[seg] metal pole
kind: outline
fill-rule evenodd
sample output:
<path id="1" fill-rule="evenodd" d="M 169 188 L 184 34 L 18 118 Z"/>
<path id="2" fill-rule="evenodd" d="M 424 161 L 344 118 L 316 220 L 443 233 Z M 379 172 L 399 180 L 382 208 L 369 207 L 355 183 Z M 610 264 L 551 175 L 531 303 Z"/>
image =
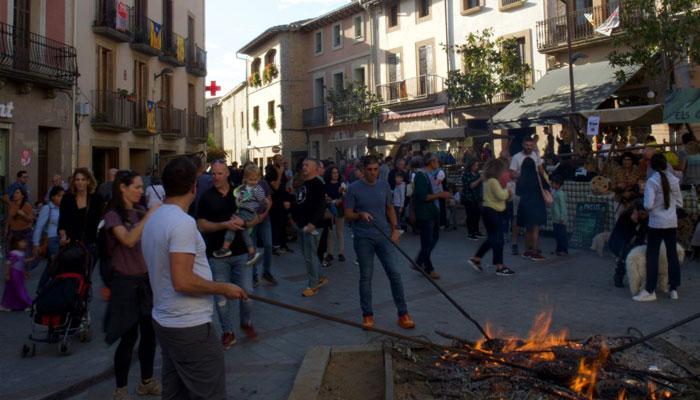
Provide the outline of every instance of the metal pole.
<path id="1" fill-rule="evenodd" d="M 572 151 L 576 154 L 578 138 L 578 133 L 575 127 L 574 114 L 576 111 L 576 104 L 574 86 L 573 60 L 572 41 L 572 34 L 573 24 L 571 20 L 574 17 L 572 0 L 565 0 L 566 4 L 566 20 L 567 42 L 567 48 L 568 66 L 570 90 L 570 126 L 573 134 L 572 141 Z"/>

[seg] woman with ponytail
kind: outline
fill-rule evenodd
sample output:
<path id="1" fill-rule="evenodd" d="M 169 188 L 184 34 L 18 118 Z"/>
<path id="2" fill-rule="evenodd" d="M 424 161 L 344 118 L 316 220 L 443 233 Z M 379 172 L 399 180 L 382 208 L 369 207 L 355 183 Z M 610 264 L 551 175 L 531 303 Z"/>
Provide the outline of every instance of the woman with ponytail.
<path id="1" fill-rule="evenodd" d="M 649 162 L 653 173 L 647 181 L 644 194 L 644 206 L 649 212 L 649 224 L 646 255 L 646 286 L 633 299 L 637 301 L 652 301 L 656 300 L 655 290 L 657 285 L 659 257 L 660 247 L 662 240 L 665 244 L 668 263 L 668 272 L 670 288 L 669 292 L 671 299 L 678 300 L 677 288 L 680 284 L 680 267 L 676 249 L 677 245 L 677 231 L 678 223 L 676 211 L 676 207 L 682 207 L 683 203 L 680 190 L 679 181 L 669 170 L 664 154 L 655 154 Z"/>

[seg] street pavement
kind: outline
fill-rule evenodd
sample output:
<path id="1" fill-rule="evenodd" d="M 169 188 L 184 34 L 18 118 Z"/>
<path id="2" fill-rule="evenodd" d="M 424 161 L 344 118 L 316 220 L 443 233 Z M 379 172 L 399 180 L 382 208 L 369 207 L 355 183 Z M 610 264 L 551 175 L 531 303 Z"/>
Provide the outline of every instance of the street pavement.
<path id="1" fill-rule="evenodd" d="M 468 266 L 466 260 L 475 252 L 479 242 L 467 241 L 464 227 L 455 232 L 443 232 L 433 256 L 437 271 L 443 276 L 439 282 L 472 316 L 483 323 L 489 322 L 499 333 L 526 336 L 536 315 L 543 311 L 552 311 L 552 330 L 568 329 L 570 337 L 583 338 L 594 334 L 625 335 L 629 326 L 649 333 L 697 312 L 700 301 L 700 263 L 687 261 L 683 267 L 679 301 L 672 301 L 662 294 L 657 302 L 639 304 L 632 301 L 629 291 L 612 286 L 613 259 L 609 256 L 601 258 L 589 250 L 574 250 L 565 259 L 549 255 L 546 261 L 536 263 L 506 254 L 506 263 L 517 272 L 513 277 L 498 277 L 490 266 L 491 254 L 485 258 L 486 272 L 478 273 Z M 256 302 L 253 311 L 253 321 L 260 335 L 259 341 L 250 342 L 237 331 L 238 343 L 226 353 L 226 373 L 229 399 L 286 399 L 306 351 L 315 345 L 351 345 L 380 343 L 389 339 L 379 335 Z M 0 313 L 0 398 L 7 400 L 22 399 L 40 399 L 102 372 L 111 367 L 114 348 L 105 346 L 101 329 L 105 304 L 96 293 L 100 285 L 99 278 L 95 285 L 96 296 L 91 308 L 96 338 L 90 343 L 73 343 L 73 355 L 59 357 L 56 345 L 38 345 L 36 358 L 20 359 L 20 349 L 29 331 L 29 317 L 24 313 Z M 385 274 L 376 259 L 373 285 L 375 318 L 378 327 L 427 338 L 436 342 L 447 342 L 436 334 L 436 330 L 476 340 L 480 333 L 417 272 L 411 269 L 408 262 L 399 258 L 409 310 L 417 325 L 414 331 L 404 331 L 396 325 L 396 313 Z M 336 263 L 324 272 L 331 282 L 312 298 L 300 297 L 306 281 L 305 270 L 299 250 L 293 245 L 294 253 L 273 258 L 273 271 L 280 283 L 277 287 L 260 286 L 254 294 L 359 322 L 361 318 L 358 289 L 359 274 L 349 233 L 346 233 L 346 263 Z M 700 320 L 666 334 L 667 339 L 694 354 L 700 354 Z M 115 382 L 111 377 L 75 395 L 75 399 L 110 399 Z M 418 236 L 406 232 L 400 245 L 411 255 L 419 249 Z M 130 386 L 133 394 L 139 377 L 136 359 L 131 368 Z M 554 247 L 553 240 L 545 237 L 542 247 L 547 255 Z M 35 288 L 38 273 L 34 272 L 29 286 Z M 160 357 L 158 349 L 156 368 L 159 375 Z"/>

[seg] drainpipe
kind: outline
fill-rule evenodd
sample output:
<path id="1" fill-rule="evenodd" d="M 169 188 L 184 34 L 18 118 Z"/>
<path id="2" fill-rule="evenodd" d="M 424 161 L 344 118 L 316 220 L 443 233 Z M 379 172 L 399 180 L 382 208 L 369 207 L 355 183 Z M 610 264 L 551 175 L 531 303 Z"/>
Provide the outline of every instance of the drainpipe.
<path id="1" fill-rule="evenodd" d="M 452 55 L 453 38 L 451 37 L 450 33 L 454 31 L 453 22 L 451 17 L 452 15 L 451 11 L 452 9 L 452 0 L 447 0 L 443 3 L 445 8 L 445 24 L 446 46 L 446 56 L 448 75 L 453 70 Z M 450 107 L 448 116 L 449 120 L 448 124 L 450 129 L 454 127 L 454 112 Z M 448 108 L 449 106 L 449 97 L 448 99 Z"/>
<path id="2" fill-rule="evenodd" d="M 244 76 L 245 88 L 245 105 L 246 109 L 245 114 L 245 119 L 246 141 L 246 161 L 250 160 L 250 155 L 248 150 L 248 146 L 250 142 L 249 105 L 249 87 L 247 82 L 248 62 L 248 57 L 241 57 L 237 51 L 236 53 L 236 58 L 245 61 L 246 65 Z M 244 162 L 241 160 L 241 164 Z"/>
<path id="3" fill-rule="evenodd" d="M 78 76 L 72 87 L 71 110 L 71 117 L 73 122 L 71 132 L 72 140 L 75 140 L 75 144 L 76 148 L 74 153 L 71 158 L 71 171 L 78 167 L 79 163 L 79 153 L 80 149 L 79 145 L 80 137 L 79 131 L 80 127 L 80 121 L 76 114 L 77 89 L 78 81 Z M 77 16 L 77 0 L 73 0 L 72 5 L 73 10 L 72 17 L 72 24 L 71 28 L 72 32 L 72 44 L 77 50 L 77 30 L 76 26 Z M 77 67 L 78 60 L 76 56 L 76 69 Z"/>

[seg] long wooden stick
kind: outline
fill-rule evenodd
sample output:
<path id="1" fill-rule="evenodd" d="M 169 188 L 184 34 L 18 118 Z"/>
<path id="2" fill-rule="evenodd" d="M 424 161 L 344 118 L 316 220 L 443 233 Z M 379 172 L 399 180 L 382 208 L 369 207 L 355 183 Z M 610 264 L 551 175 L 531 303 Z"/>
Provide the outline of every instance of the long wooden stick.
<path id="1" fill-rule="evenodd" d="M 643 343 L 651 339 L 676 328 L 699 318 L 700 318 L 700 313 L 697 313 L 670 325 L 662 329 L 656 331 L 648 335 L 642 337 L 624 345 L 619 346 L 611 349 L 611 353 L 614 353 L 626 350 L 633 347 Z"/>

